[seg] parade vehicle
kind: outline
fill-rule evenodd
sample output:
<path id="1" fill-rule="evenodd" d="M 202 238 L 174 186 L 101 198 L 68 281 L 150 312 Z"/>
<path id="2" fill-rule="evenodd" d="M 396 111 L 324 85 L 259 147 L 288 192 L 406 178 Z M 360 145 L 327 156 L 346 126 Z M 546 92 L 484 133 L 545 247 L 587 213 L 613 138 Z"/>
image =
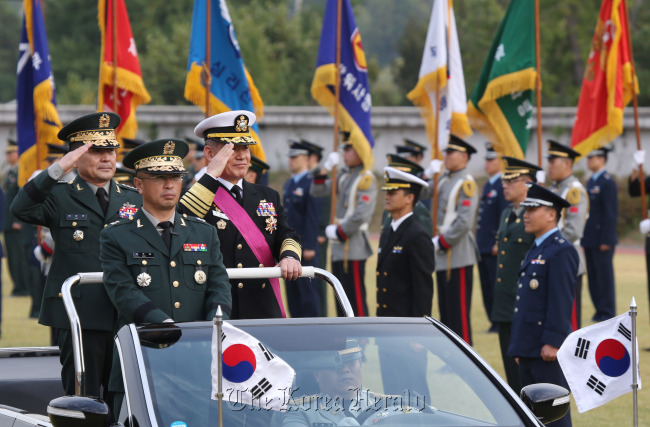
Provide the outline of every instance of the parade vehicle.
<path id="1" fill-rule="evenodd" d="M 126 397 L 116 414 L 114 426 L 171 427 L 218 426 L 221 418 L 223 426 L 259 427 L 308 425 L 479 426 L 542 426 L 565 415 L 570 405 L 570 393 L 563 388 L 549 384 L 535 384 L 524 388 L 519 398 L 490 366 L 463 340 L 434 318 L 407 318 L 355 317 L 338 281 L 327 271 L 303 267 L 305 276 L 320 278 L 330 283 L 347 317 L 287 319 L 255 319 L 226 321 L 231 325 L 244 331 L 259 341 L 272 356 L 282 359 L 296 372 L 292 385 L 283 395 L 284 411 L 277 411 L 229 397 L 220 405 L 213 398 L 211 366 L 213 355 L 212 345 L 214 322 L 199 322 L 152 325 L 125 325 L 115 338 L 121 363 Z M 53 389 L 43 386 L 59 379 L 59 370 L 50 363 L 51 375 L 41 375 L 42 387 L 32 367 L 45 367 L 54 350 L 38 355 L 36 350 L 23 351 L 21 372 L 14 372 L 13 381 L 18 385 L 21 374 L 31 393 L 30 402 L 9 406 L 0 404 L 0 427 L 57 426 L 107 426 L 110 418 L 108 406 L 98 398 L 83 396 L 84 372 L 79 320 L 76 316 L 70 292 L 70 286 L 101 281 L 101 273 L 81 273 L 67 280 L 63 287 L 64 300 L 72 324 L 77 396 L 52 397 Z M 349 342 L 354 342 L 360 366 L 358 394 L 365 393 L 374 400 L 355 412 L 355 417 L 341 419 L 339 411 L 352 408 L 351 402 L 322 396 L 314 371 L 340 369 L 350 352 Z M 230 278 L 261 274 L 270 277 L 279 277 L 278 269 L 229 269 Z M 388 393 L 383 389 L 388 376 L 408 386 L 400 393 Z M 380 353 L 388 349 L 401 358 L 388 366 L 382 366 Z M 426 362 L 424 378 L 408 367 Z M 253 370 L 264 365 L 262 360 L 235 360 L 249 363 Z M 6 397 L 5 379 L 0 379 L 0 400 Z M 410 389 L 409 384 L 424 384 L 424 389 Z M 0 373 L 6 360 L 0 357 Z"/>

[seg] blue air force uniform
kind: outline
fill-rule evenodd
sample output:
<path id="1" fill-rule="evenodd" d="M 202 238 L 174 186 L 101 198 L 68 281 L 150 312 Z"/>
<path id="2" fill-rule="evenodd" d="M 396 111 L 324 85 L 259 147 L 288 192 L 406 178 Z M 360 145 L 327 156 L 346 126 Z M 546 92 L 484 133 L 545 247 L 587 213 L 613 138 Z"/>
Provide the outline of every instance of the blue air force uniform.
<path id="1" fill-rule="evenodd" d="M 616 316 L 613 258 L 615 246 L 618 242 L 616 232 L 618 209 L 618 188 L 612 177 L 603 169 L 592 176 L 586 183 L 586 187 L 590 202 L 590 211 L 581 242 L 585 254 L 589 291 L 596 310 L 592 320 L 603 321 Z M 600 250 L 600 245 L 609 245 L 609 249 L 605 251 Z"/>

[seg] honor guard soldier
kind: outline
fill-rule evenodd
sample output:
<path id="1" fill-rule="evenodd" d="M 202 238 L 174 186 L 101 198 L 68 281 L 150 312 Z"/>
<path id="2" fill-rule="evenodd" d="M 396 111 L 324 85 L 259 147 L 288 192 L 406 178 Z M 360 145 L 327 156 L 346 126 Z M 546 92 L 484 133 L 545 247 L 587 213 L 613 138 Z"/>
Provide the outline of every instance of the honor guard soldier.
<path id="1" fill-rule="evenodd" d="M 476 231 L 476 240 L 480 255 L 478 266 L 484 308 L 489 319 L 492 309 L 497 269 L 497 257 L 496 236 L 499 226 L 499 220 L 503 211 L 507 205 L 503 192 L 501 177 L 501 165 L 498 154 L 490 143 L 486 143 L 485 170 L 489 178 L 483 189 L 479 204 L 478 217 Z M 496 325 L 492 324 L 488 332 L 496 332 Z"/>
<path id="2" fill-rule="evenodd" d="M 388 166 L 408 173 L 420 178 L 422 177 L 424 170 L 420 165 L 398 155 L 392 154 L 387 154 Z M 414 205 L 413 214 L 416 220 L 422 227 L 424 232 L 430 237 L 432 237 L 433 228 L 431 214 L 430 210 L 419 200 L 419 194 Z M 392 216 L 390 212 L 385 209 L 383 216 L 381 229 L 383 230 L 389 226 L 392 220 Z"/>
<path id="3" fill-rule="evenodd" d="M 589 153 L 587 157 L 587 166 L 593 174 L 587 181 L 586 188 L 589 195 L 589 216 L 586 222 L 584 234 L 581 241 L 585 256 L 589 291 L 596 311 L 591 320 L 598 322 L 610 319 L 616 315 L 616 302 L 613 260 L 614 250 L 618 241 L 616 231 L 618 212 L 618 189 L 615 181 L 605 169 L 609 147 L 602 147 Z"/>
<path id="4" fill-rule="evenodd" d="M 520 204 L 526 199 L 527 189 L 526 183 L 534 183 L 536 179 L 536 173 L 542 169 L 537 166 L 512 157 L 502 157 L 506 167 L 502 175 L 503 191 L 505 200 L 510 203 L 503 211 L 500 217 L 497 235 L 497 260 L 496 279 L 493 304 L 490 319 L 497 328 L 502 358 L 508 383 L 515 392 L 519 393 L 521 386 L 518 367 L 513 358 L 507 355 L 511 333 L 513 312 L 515 304 L 520 267 L 525 255 L 530 248 L 535 238 L 533 234 L 525 232 L 523 216 L 525 208 Z"/>
<path id="5" fill-rule="evenodd" d="M 61 286 L 66 279 L 80 272 L 102 272 L 99 256 L 99 232 L 109 223 L 121 218 L 132 218 L 143 201 L 135 189 L 116 183 L 113 178 L 116 166 L 116 151 L 120 146 L 114 133 L 121 120 L 117 114 L 99 112 L 78 118 L 62 128 L 57 137 L 68 143 L 71 151 L 31 180 L 21 189 L 12 205 L 12 212 L 24 221 L 48 227 L 56 244 L 45 288 L 39 323 L 57 328 L 57 343 L 61 351 L 62 375 L 63 386 L 67 394 L 75 394 L 74 365 L 70 326 L 61 295 Z M 100 387 L 107 388 L 113 353 L 113 331 L 116 317 L 114 308 L 102 284 L 89 284 L 71 289 L 81 325 L 86 374 L 86 395 L 100 396 Z M 78 177 L 71 181 L 59 181 L 73 167 L 77 168 Z"/>
<path id="6" fill-rule="evenodd" d="M 635 168 L 633 169 L 628 181 L 628 192 L 631 197 L 639 197 L 642 195 L 641 190 L 641 182 L 639 178 L 639 166 L 643 166 L 645 159 L 645 150 L 636 150 L 633 156 L 633 161 Z M 643 219 L 639 224 L 640 233 L 645 237 L 645 251 L 646 269 L 648 284 L 648 296 L 650 300 L 650 211 L 646 213 L 646 219 Z M 646 195 L 650 188 L 650 178 L 644 167 L 644 182 Z"/>
<path id="7" fill-rule="evenodd" d="M 217 228 L 224 263 L 227 268 L 260 267 L 280 266 L 284 280 L 294 280 L 302 274 L 300 259 L 302 251 L 297 234 L 288 226 L 279 194 L 269 187 L 248 183 L 243 179 L 249 168 L 251 156 L 249 145 L 257 143 L 249 130 L 257 118 L 251 111 L 238 110 L 218 114 L 201 121 L 194 130 L 196 136 L 205 139 L 206 145 L 204 151 L 208 164 L 206 172 L 180 199 L 180 208 L 182 212 L 202 218 Z M 232 319 L 285 317 L 278 279 L 232 280 Z"/>
<path id="8" fill-rule="evenodd" d="M 402 157 L 407 159 L 415 163 L 420 164 L 422 160 L 427 147 L 414 141 L 410 139 L 404 138 L 403 141 L 403 145 L 399 145 L 395 146 L 397 154 Z"/>
<path id="9" fill-rule="evenodd" d="M 574 245 L 561 234 L 558 225 L 562 210 L 571 207 L 570 203 L 551 191 L 532 183 L 523 202 L 519 204 L 527 209 L 524 215 L 525 231 L 535 235 L 534 244 L 525 257 L 519 271 L 516 301 L 513 316 L 511 337 L 508 354 L 518 362 L 522 386 L 537 383 L 552 383 L 569 389 L 557 359 L 557 353 L 564 340 L 572 331 L 572 314 L 577 274 L 579 266 L 579 257 Z M 547 425 L 554 427 L 561 426 L 571 426 L 570 413 L 563 418 Z"/>
<path id="10" fill-rule="evenodd" d="M 318 248 L 318 243 L 317 239 L 322 210 L 322 199 L 310 195 L 313 177 L 309 174 L 308 164 L 310 151 L 308 146 L 296 141 L 290 141 L 288 150 L 290 178 L 283 186 L 283 203 L 289 226 L 293 228 L 300 237 L 303 249 L 303 265 L 315 265 Z M 319 317 L 321 313 L 320 295 L 317 281 L 313 281 L 307 278 L 299 278 L 294 281 L 286 281 L 286 291 L 289 308 L 292 317 Z"/>
<path id="11" fill-rule="evenodd" d="M 248 183 L 255 184 L 260 184 L 263 175 L 267 173 L 270 168 L 270 166 L 257 157 L 251 155 L 251 160 L 249 169 L 244 178 Z"/>
<path id="12" fill-rule="evenodd" d="M 581 306 L 582 278 L 586 271 L 585 261 L 580 246 L 580 241 L 583 235 L 585 226 L 589 211 L 589 198 L 583 185 L 573 174 L 572 169 L 575 159 L 580 156 L 578 152 L 553 140 L 548 140 L 548 175 L 551 181 L 549 189 L 570 203 L 569 207 L 563 211 L 558 226 L 564 237 L 574 245 L 580 257 L 580 264 L 576 286 L 575 304 L 573 318 L 573 324 L 574 330 L 579 329 L 581 324 Z"/>
<path id="13" fill-rule="evenodd" d="M 470 311 L 473 277 L 473 268 L 478 259 L 477 248 L 472 230 L 475 220 L 478 201 L 477 187 L 473 178 L 465 169 L 470 158 L 476 151 L 471 145 L 452 134 L 448 145 L 444 152 L 444 165 L 446 170 L 438 182 L 437 235 L 432 238 L 435 247 L 436 273 L 438 288 L 440 320 L 463 339 L 471 345 Z"/>
<path id="14" fill-rule="evenodd" d="M 188 150 L 187 142 L 179 139 L 162 139 L 143 144 L 129 152 L 124 159 L 125 166 L 136 171 L 134 182 L 143 200 L 142 206 L 132 217 L 113 222 L 102 231 L 100 236 L 101 264 L 105 289 L 118 312 L 115 332 L 128 323 L 137 324 L 212 320 L 220 306 L 225 318 L 229 317 L 232 302 L 227 273 L 222 260 L 219 240 L 215 228 L 200 219 L 177 213 L 176 208 L 181 192 L 183 174 L 187 172 L 182 161 Z M 119 409 L 123 392 L 119 361 L 116 356 L 108 390 L 116 394 L 115 408 Z"/>
<path id="15" fill-rule="evenodd" d="M 390 213 L 392 220 L 383 230 L 380 237 L 377 262 L 377 316 L 402 317 L 419 317 L 431 315 L 433 296 L 433 274 L 435 267 L 434 248 L 429 235 L 416 219 L 413 209 L 417 202 L 422 189 L 428 186 L 427 182 L 410 173 L 388 166 L 384 170 L 387 180 L 381 189 L 385 191 L 385 210 Z M 385 392 L 391 394 L 402 394 L 405 389 L 414 391 L 424 396 L 430 396 L 426 381 L 426 352 L 418 351 L 408 347 L 380 346 L 379 355 Z M 419 379 L 416 384 L 404 382 L 404 378 Z M 394 369 L 398 364 L 402 364 L 402 369 Z M 411 363 L 403 364 L 406 359 Z"/>
<path id="16" fill-rule="evenodd" d="M 350 141 L 348 132 L 343 132 L 343 158 L 345 166 L 337 177 L 337 199 L 335 223 L 327 226 L 325 232 L 331 246 L 331 258 L 332 272 L 340 281 L 352 306 L 355 316 L 368 316 L 365 286 L 365 265 L 367 258 L 373 254 L 369 243 L 368 226 L 374 211 L 377 195 L 376 180 L 372 172 L 365 167 L 361 158 Z M 323 197 L 331 194 L 331 180 L 325 175 L 339 163 L 339 152 L 331 152 L 314 180 L 311 192 L 314 197 Z M 339 316 L 344 315 L 341 309 L 337 304 L 337 312 Z"/>

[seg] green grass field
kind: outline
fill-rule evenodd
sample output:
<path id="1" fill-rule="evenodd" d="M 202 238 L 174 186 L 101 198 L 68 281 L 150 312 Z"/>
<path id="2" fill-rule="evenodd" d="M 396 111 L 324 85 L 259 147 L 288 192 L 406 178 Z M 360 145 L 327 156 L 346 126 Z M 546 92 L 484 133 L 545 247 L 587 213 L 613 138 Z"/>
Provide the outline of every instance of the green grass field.
<path id="1" fill-rule="evenodd" d="M 28 318 L 30 299 L 26 297 L 10 297 L 11 285 L 5 258 L 3 260 L 2 273 L 2 336 L 0 340 L 0 347 L 33 346 L 49 345 L 49 329 L 38 324 L 36 320 Z M 617 310 L 620 315 L 628 310 L 631 297 L 635 296 L 639 309 L 637 327 L 640 349 L 647 349 L 650 345 L 650 329 L 647 287 L 644 256 L 640 254 L 624 254 L 618 253 L 615 257 L 615 269 L 617 281 Z M 477 272 L 474 278 L 474 288 L 472 304 L 472 328 L 475 348 L 496 371 L 503 375 L 497 335 L 486 333 L 489 323 L 483 308 Z M 578 413 L 574 404 L 572 407 L 573 425 L 579 427 L 607 427 L 632 424 L 632 402 L 631 393 L 616 399 L 605 405 L 582 414 Z M 371 313 L 374 314 L 375 294 L 374 272 L 376 263 L 376 255 L 368 260 L 366 270 L 368 303 Z M 650 425 L 650 400 L 644 390 L 639 390 L 639 425 Z M 589 325 L 593 310 L 586 283 L 583 283 L 583 326 Z M 643 381 L 649 380 L 646 370 L 650 363 L 650 352 L 641 350 L 640 361 Z M 334 316 L 333 297 L 329 296 L 329 315 Z M 437 316 L 437 302 L 434 296 L 433 315 Z"/>

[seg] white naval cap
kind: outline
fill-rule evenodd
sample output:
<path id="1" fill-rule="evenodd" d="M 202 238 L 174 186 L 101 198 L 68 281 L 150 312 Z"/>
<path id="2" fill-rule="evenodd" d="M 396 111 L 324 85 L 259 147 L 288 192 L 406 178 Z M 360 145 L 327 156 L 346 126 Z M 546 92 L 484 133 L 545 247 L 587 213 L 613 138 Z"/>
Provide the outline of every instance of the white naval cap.
<path id="1" fill-rule="evenodd" d="M 204 139 L 213 139 L 225 143 L 233 143 L 237 145 L 248 145 L 257 144 L 250 131 L 250 127 L 254 125 L 256 121 L 256 117 L 254 113 L 246 110 L 235 110 L 214 115 L 201 121 L 194 129 L 194 134 L 198 137 Z"/>
<path id="2" fill-rule="evenodd" d="M 411 188 L 414 186 L 428 187 L 428 183 L 415 175 L 393 167 L 387 166 L 384 170 L 386 181 L 384 185 L 381 189 L 386 191 L 395 190 L 402 188 Z"/>

